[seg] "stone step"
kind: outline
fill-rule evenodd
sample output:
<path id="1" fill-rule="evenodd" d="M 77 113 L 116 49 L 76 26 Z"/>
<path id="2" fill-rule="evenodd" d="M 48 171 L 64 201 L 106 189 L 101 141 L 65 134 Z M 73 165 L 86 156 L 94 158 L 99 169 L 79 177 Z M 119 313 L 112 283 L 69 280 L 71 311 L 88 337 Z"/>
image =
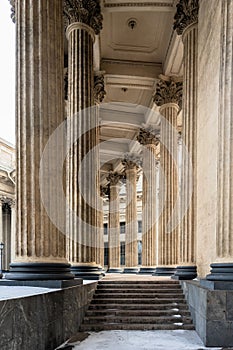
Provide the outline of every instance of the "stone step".
<path id="1" fill-rule="evenodd" d="M 166 281 L 160 280 L 143 280 L 139 281 L 135 280 L 105 280 L 103 279 L 98 282 L 98 285 L 108 285 L 106 284 L 123 285 L 133 284 L 142 285 L 148 285 L 152 284 L 156 285 L 158 284 L 165 285 L 163 284 L 170 285 L 180 285 L 178 281 L 174 280 L 164 280 Z"/>
<path id="2" fill-rule="evenodd" d="M 86 315 L 87 317 L 98 316 L 109 316 L 107 317 L 114 316 L 135 316 L 139 317 L 146 316 L 166 316 L 179 314 L 183 316 L 187 317 L 191 316 L 189 310 L 185 309 L 174 308 L 172 309 L 168 308 L 170 309 L 157 309 L 153 310 L 135 309 L 123 309 L 91 309 L 87 310 Z"/>
<path id="3" fill-rule="evenodd" d="M 100 323 L 94 324 L 82 324 L 80 328 L 80 331 L 84 332 L 88 331 L 92 331 L 113 330 L 179 330 L 177 329 L 184 330 L 193 330 L 195 329 L 193 325 L 191 324 L 184 324 L 180 323 L 180 325 L 177 321 L 177 324 L 145 324 L 139 323 L 135 324 L 129 323 L 115 323 L 109 324 L 111 323 L 98 324 Z"/>
<path id="4" fill-rule="evenodd" d="M 84 319 L 84 323 L 86 324 L 101 323 L 130 323 L 135 324 L 140 323 L 145 324 L 149 323 L 150 324 L 165 324 L 163 323 L 170 324 L 179 323 L 188 324 L 192 323 L 192 321 L 190 317 L 185 317 L 177 313 L 176 315 L 162 316 L 164 317 L 158 316 L 144 316 L 140 317 L 136 316 L 94 316 L 85 317 Z"/>
<path id="5" fill-rule="evenodd" d="M 142 284 L 126 284 L 128 285 L 122 284 L 124 285 L 118 284 L 119 285 L 113 284 L 98 284 L 97 289 L 98 290 L 107 289 L 105 290 L 111 289 L 115 290 L 115 289 L 119 290 L 123 290 L 127 288 L 138 289 L 144 289 L 142 290 L 151 289 L 159 289 L 163 290 L 170 289 L 178 290 L 182 290 L 180 285 L 178 284 L 173 284 L 169 285 L 165 284 Z"/>
<path id="6" fill-rule="evenodd" d="M 137 293 L 144 294 L 170 294 L 183 295 L 183 294 L 182 290 L 176 289 L 163 289 L 165 290 L 159 289 L 134 289 L 128 288 L 130 289 L 114 289 L 110 290 L 102 289 L 98 289 L 96 290 L 96 294 L 119 294 L 125 293 L 123 294 L 132 293 L 139 294 Z"/>
<path id="7" fill-rule="evenodd" d="M 111 295 L 94 295 L 92 302 L 97 302 L 106 304 L 107 303 L 127 303 L 127 302 L 132 304 L 141 303 L 143 299 L 146 305 L 147 304 L 153 304 L 157 303 L 161 304 L 163 303 L 165 304 L 170 302 L 171 303 L 175 302 L 178 303 L 184 301 L 184 297 L 183 295 L 179 296 L 176 296 L 172 295 L 169 299 L 169 296 L 166 297 L 163 295 L 156 296 L 152 295 L 136 295 L 132 294 L 124 295 L 114 295 L 114 297 L 111 293 Z"/>
<path id="8" fill-rule="evenodd" d="M 185 302 L 181 303 L 172 302 L 168 303 L 159 303 L 161 304 L 155 303 L 151 304 L 149 303 L 147 304 L 143 303 L 137 304 L 139 303 L 123 303 L 125 304 L 119 303 L 114 303 L 116 302 L 110 303 L 106 303 L 106 304 L 95 302 L 96 303 L 91 303 L 89 307 L 89 310 L 119 310 L 146 310 L 144 311 L 153 310 L 170 310 L 177 309 L 177 307 L 180 311 L 187 310 L 188 310 L 188 306 Z"/>

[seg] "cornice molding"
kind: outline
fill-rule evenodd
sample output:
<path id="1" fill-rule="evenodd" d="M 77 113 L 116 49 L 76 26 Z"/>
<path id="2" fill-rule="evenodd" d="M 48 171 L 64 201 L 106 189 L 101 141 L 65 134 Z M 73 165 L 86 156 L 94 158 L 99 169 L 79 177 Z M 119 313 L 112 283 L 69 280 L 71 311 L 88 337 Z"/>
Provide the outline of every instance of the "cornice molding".
<path id="1" fill-rule="evenodd" d="M 186 28 L 191 25 L 198 22 L 199 1 L 200 0 L 180 0 L 176 7 L 177 7 L 176 13 L 174 17 L 174 23 L 173 27 L 175 31 L 176 31 L 178 35 L 182 35 Z"/>
<path id="2" fill-rule="evenodd" d="M 94 30 L 95 34 L 98 35 L 102 29 L 102 25 L 103 17 L 101 13 L 100 0 L 64 0 L 64 13 L 65 27 L 67 27 L 73 23 L 78 22 L 82 23 L 90 27 Z"/>

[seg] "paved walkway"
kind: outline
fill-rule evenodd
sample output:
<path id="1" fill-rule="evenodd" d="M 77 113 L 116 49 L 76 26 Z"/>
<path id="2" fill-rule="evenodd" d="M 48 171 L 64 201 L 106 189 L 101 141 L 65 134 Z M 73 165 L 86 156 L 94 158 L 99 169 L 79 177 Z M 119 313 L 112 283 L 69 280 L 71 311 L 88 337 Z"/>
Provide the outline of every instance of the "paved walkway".
<path id="1" fill-rule="evenodd" d="M 215 350 L 219 350 L 223 348 L 206 348 L 195 331 L 178 330 L 170 331 L 114 331 L 90 332 L 88 337 L 82 341 L 75 341 L 75 336 L 69 343 L 70 346 L 64 347 L 64 349 L 85 350 L 202 350 L 206 349 Z M 85 338 L 85 333 L 78 333 L 76 339 L 80 339 Z"/>

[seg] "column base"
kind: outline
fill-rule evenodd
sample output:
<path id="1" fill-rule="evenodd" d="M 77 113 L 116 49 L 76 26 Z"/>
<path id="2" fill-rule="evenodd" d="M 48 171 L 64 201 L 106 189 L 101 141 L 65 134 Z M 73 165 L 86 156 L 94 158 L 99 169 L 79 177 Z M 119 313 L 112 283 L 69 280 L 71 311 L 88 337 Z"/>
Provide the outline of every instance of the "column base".
<path id="1" fill-rule="evenodd" d="M 141 267 L 138 273 L 139 274 L 148 274 L 152 275 L 155 271 L 156 267 Z"/>
<path id="2" fill-rule="evenodd" d="M 135 267 L 125 267 L 123 271 L 123 273 L 128 274 L 137 274 L 139 272 L 139 268 Z"/>
<path id="3" fill-rule="evenodd" d="M 98 265 L 96 265 L 89 263 L 91 264 L 75 265 L 71 266 L 71 272 L 77 277 L 81 278 L 85 280 L 99 280 L 103 278 L 104 276 L 102 269 L 103 268 Z"/>
<path id="4" fill-rule="evenodd" d="M 74 275 L 70 272 L 70 264 L 62 263 L 10 263 L 10 271 L 6 274 L 6 278 L 10 280 L 21 280 L 25 281 L 29 280 L 33 281 L 38 280 L 42 281 L 47 280 L 67 280 L 74 279 Z"/>
<path id="5" fill-rule="evenodd" d="M 121 273 L 124 271 L 120 268 L 109 268 L 107 271 L 107 273 Z"/>
<path id="6" fill-rule="evenodd" d="M 209 273 L 206 277 L 207 280 L 212 281 L 232 281 L 233 283 L 233 263 L 213 263 L 211 264 L 210 265 L 211 269 L 210 274 Z"/>
<path id="7" fill-rule="evenodd" d="M 177 268 L 169 267 L 156 267 L 155 272 L 154 271 L 153 276 L 165 276 L 169 277 L 173 275 L 175 273 L 176 269 Z"/>
<path id="8" fill-rule="evenodd" d="M 172 274 L 172 279 L 179 280 L 191 280 L 196 278 L 197 276 L 197 267 L 195 266 L 177 266 L 177 268 L 174 274 L 173 276 Z"/>

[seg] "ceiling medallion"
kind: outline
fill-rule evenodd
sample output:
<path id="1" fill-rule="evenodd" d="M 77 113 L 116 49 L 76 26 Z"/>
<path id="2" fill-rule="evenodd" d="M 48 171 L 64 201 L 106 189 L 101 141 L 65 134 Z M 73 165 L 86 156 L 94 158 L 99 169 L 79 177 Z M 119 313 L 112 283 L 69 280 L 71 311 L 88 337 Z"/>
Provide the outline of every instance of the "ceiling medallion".
<path id="1" fill-rule="evenodd" d="M 132 30 L 137 26 L 137 20 L 135 18 L 132 18 L 128 19 L 127 23 L 128 27 Z"/>

